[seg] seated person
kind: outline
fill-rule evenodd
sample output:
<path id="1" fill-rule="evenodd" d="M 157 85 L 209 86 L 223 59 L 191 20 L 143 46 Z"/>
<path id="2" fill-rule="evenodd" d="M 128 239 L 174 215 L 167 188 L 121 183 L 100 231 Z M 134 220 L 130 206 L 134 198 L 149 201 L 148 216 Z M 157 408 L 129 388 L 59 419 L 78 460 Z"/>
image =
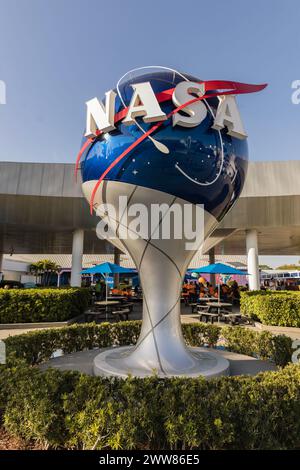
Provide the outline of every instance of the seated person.
<path id="1" fill-rule="evenodd" d="M 221 290 L 221 296 L 222 300 L 226 301 L 227 300 L 228 300 L 229 291 L 229 287 L 225 284 L 222 284 L 221 287 L 220 292 Z"/>

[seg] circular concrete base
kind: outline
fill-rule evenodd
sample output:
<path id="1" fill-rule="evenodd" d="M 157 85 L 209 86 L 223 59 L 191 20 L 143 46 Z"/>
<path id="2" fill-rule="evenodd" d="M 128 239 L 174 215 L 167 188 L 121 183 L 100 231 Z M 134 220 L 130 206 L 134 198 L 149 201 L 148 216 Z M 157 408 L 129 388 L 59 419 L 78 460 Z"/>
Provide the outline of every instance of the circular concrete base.
<path id="1" fill-rule="evenodd" d="M 191 355 L 192 359 L 190 368 L 185 370 L 178 370 L 169 368 L 168 372 L 163 373 L 156 370 L 152 370 L 141 364 L 133 363 L 131 355 L 135 348 L 134 346 L 121 347 L 109 349 L 102 352 L 95 357 L 93 363 L 93 369 L 94 375 L 101 376 L 115 376 L 125 378 L 130 375 L 138 377 L 146 377 L 154 374 L 160 377 L 169 377 L 176 376 L 193 377 L 202 376 L 208 379 L 224 375 L 229 375 L 230 371 L 230 366 L 229 361 L 220 355 L 204 348 L 196 347 L 189 347 L 188 350 Z"/>
<path id="2" fill-rule="evenodd" d="M 62 350 L 57 350 L 53 355 L 52 359 L 37 366 L 42 370 L 46 370 L 49 368 L 54 368 L 63 371 L 76 371 L 93 376 L 94 374 L 94 360 L 99 354 L 108 349 L 100 349 L 96 348 L 91 350 L 85 350 L 63 355 Z M 212 353 L 222 357 L 228 360 L 230 364 L 230 376 L 247 375 L 253 376 L 262 372 L 273 371 L 277 370 L 276 365 L 266 360 L 259 360 L 253 357 L 243 355 L 231 352 L 221 349 L 215 349 L 205 348 L 204 351 L 208 353 Z M 116 347 L 114 351 L 118 351 Z"/>

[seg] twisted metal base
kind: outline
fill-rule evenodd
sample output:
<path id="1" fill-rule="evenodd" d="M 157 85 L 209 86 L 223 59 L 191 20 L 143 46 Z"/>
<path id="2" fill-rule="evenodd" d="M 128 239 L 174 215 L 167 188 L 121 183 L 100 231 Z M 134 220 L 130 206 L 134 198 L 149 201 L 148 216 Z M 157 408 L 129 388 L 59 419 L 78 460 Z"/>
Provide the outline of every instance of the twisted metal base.
<path id="1" fill-rule="evenodd" d="M 95 373 L 125 377 L 129 374 L 143 377 L 155 373 L 163 377 L 178 375 L 192 376 L 196 375 L 215 376 L 228 371 L 229 363 L 215 355 L 200 348 L 187 348 L 181 331 L 180 310 L 181 287 L 186 270 L 193 256 L 205 239 L 217 225 L 216 219 L 203 209 L 203 232 L 198 246 L 192 250 L 186 250 L 186 244 L 189 240 L 184 235 L 180 239 L 173 237 L 166 239 L 161 235 L 161 228 L 165 220 L 177 207 L 183 214 L 186 204 L 190 209 L 188 224 L 194 227 L 196 218 L 196 206 L 172 195 L 143 187 L 114 181 L 104 181 L 97 192 L 94 202 L 100 216 L 106 217 L 110 226 L 116 228 L 117 237 L 110 241 L 122 250 L 130 253 L 138 270 L 143 290 L 143 319 L 141 333 L 137 343 L 134 347 L 102 352 L 95 360 Z M 130 223 L 134 217 L 119 208 L 118 199 L 120 195 L 127 196 L 127 210 L 135 204 L 143 204 L 149 215 L 154 204 L 162 205 L 163 210 L 157 224 L 145 238 L 133 230 Z M 87 199 L 90 200 L 94 182 L 83 183 L 83 191 Z M 131 236 L 126 238 L 120 237 L 121 230 L 130 228 Z"/>
<path id="2" fill-rule="evenodd" d="M 114 348 L 104 351 L 97 356 L 94 360 L 93 370 L 95 375 L 100 376 L 117 376 L 124 379 L 130 375 L 140 377 L 145 377 L 151 375 L 156 375 L 163 378 L 175 376 L 193 377 L 202 376 L 208 379 L 224 375 L 229 375 L 230 369 L 229 361 L 216 353 L 208 351 L 204 348 L 187 348 L 186 353 L 188 356 L 188 367 L 184 370 L 179 363 L 177 370 L 174 363 L 170 364 L 163 372 L 159 369 L 149 368 L 145 362 L 134 355 L 135 346 L 125 346 L 127 347 Z"/>

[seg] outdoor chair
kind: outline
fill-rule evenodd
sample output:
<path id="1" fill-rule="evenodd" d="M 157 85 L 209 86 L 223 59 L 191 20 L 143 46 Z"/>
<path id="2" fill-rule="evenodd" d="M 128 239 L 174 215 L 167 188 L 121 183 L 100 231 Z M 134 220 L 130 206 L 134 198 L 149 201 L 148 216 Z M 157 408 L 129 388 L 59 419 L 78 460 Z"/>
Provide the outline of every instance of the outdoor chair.
<path id="1" fill-rule="evenodd" d="M 133 310 L 134 304 L 131 302 L 127 302 L 123 303 L 119 306 L 117 306 L 121 309 L 124 309 L 125 308 L 130 310 L 130 314 Z"/>
<path id="2" fill-rule="evenodd" d="M 232 305 L 240 306 L 240 299 L 235 297 L 231 299 Z"/>
<path id="3" fill-rule="evenodd" d="M 213 325 L 214 321 L 218 321 L 219 317 L 220 316 L 216 313 L 203 312 L 199 312 L 199 319 L 201 322 L 203 317 L 204 318 L 206 323 L 210 320 L 210 321 Z"/>
<path id="4" fill-rule="evenodd" d="M 200 305 L 202 304 L 198 304 L 197 306 L 197 310 L 199 314 L 203 312 L 204 313 L 208 312 L 209 310 L 209 306 L 208 306 L 204 304 Z"/>
<path id="5" fill-rule="evenodd" d="M 189 305 L 191 308 L 191 313 L 196 313 L 194 312 L 198 309 L 196 308 L 200 305 L 197 303 L 190 303 Z"/>

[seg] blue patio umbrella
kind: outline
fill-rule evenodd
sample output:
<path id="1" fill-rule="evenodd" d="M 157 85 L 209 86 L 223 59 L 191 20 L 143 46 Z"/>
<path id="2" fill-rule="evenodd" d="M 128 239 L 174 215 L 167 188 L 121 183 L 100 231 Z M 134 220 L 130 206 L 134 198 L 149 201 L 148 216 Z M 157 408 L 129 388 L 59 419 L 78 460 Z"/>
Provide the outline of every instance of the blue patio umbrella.
<path id="1" fill-rule="evenodd" d="M 244 275 L 248 275 L 248 273 L 237 269 L 228 265 L 221 263 L 214 263 L 216 264 L 211 264 L 203 267 L 195 268 L 191 268 L 187 270 L 190 272 L 204 273 L 211 274 L 221 274 Z"/>
<path id="2" fill-rule="evenodd" d="M 123 273 L 128 273 L 132 272 L 132 273 L 136 272 L 136 270 L 131 268 L 125 268 L 119 265 L 113 263 L 107 262 L 96 265 L 90 268 L 85 269 L 81 271 L 81 274 L 101 274 L 104 276 L 106 285 L 106 302 L 107 300 L 107 277 L 112 274 Z"/>
<path id="3" fill-rule="evenodd" d="M 84 274 L 110 274 L 123 273 L 134 272 L 137 270 L 130 268 L 125 268 L 119 265 L 113 263 L 107 262 L 82 270 L 81 273 Z"/>
<path id="4" fill-rule="evenodd" d="M 220 274 L 241 275 L 248 275 L 248 273 L 222 263 L 215 263 L 202 267 L 196 268 L 192 268 L 187 271 L 191 272 L 195 272 L 203 274 Z M 220 302 L 220 284 L 218 284 L 218 298 Z"/>

